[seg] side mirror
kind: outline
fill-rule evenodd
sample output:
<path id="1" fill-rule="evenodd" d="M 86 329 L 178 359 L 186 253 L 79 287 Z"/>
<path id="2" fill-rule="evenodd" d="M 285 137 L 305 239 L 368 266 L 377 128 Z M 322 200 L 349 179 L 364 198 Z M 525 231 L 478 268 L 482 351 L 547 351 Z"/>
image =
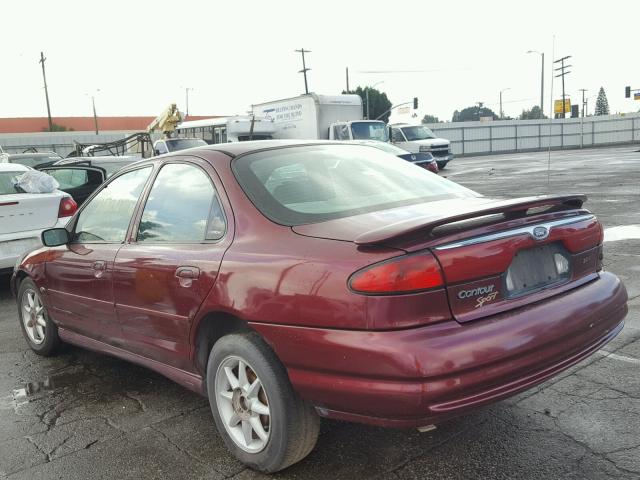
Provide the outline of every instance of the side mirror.
<path id="1" fill-rule="evenodd" d="M 48 247 L 52 247 L 64 245 L 70 242 L 70 233 L 64 228 L 51 228 L 43 231 L 41 236 L 43 245 Z"/>

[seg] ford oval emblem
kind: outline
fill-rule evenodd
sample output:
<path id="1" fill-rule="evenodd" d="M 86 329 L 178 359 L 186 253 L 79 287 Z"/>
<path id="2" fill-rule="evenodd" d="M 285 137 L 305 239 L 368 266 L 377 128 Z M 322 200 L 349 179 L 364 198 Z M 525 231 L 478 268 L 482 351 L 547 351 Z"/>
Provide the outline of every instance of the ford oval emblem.
<path id="1" fill-rule="evenodd" d="M 548 237 L 549 233 L 549 231 L 547 227 L 542 226 L 538 226 L 533 229 L 532 234 L 533 238 L 537 240 L 542 240 Z"/>

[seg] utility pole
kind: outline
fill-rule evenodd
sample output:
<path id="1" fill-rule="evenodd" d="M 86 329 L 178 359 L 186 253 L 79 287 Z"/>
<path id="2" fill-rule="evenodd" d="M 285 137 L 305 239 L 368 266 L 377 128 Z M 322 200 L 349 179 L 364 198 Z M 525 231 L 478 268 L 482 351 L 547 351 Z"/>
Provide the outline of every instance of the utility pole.
<path id="1" fill-rule="evenodd" d="M 585 96 L 585 92 L 589 90 L 585 89 L 579 89 L 582 93 L 582 117 L 585 117 L 585 107 L 586 103 Z"/>
<path id="2" fill-rule="evenodd" d="M 99 130 L 97 116 L 95 104 L 95 96 L 93 95 L 91 96 L 92 102 L 93 114 L 94 118 L 95 134 L 97 135 L 99 134 Z"/>
<path id="3" fill-rule="evenodd" d="M 186 105 L 186 107 L 185 118 L 189 116 L 189 91 L 192 90 L 193 90 L 193 88 L 187 87 L 185 87 Z"/>
<path id="4" fill-rule="evenodd" d="M 506 88 L 502 90 L 500 90 L 499 100 L 500 106 L 500 119 L 502 119 L 504 118 L 503 109 L 502 95 L 504 91 L 510 90 L 510 88 Z"/>
<path id="5" fill-rule="evenodd" d="M 46 58 L 44 56 L 43 52 L 41 52 L 40 62 L 42 66 L 42 70 L 44 85 L 46 101 L 49 129 L 50 133 L 53 129 L 53 125 L 51 115 L 47 84 L 46 80 L 45 65 Z"/>
<path id="6" fill-rule="evenodd" d="M 346 92 L 348 93 L 350 91 L 349 88 L 349 70 L 347 66 L 346 69 Z"/>
<path id="7" fill-rule="evenodd" d="M 560 62 L 561 66 L 555 69 L 555 71 L 560 71 L 559 75 L 555 75 L 556 78 L 561 76 L 562 80 L 562 114 L 561 118 L 565 118 L 566 105 L 565 94 L 565 76 L 571 72 L 565 70 L 572 66 L 563 64 L 566 60 L 572 57 L 570 56 L 566 56 L 553 62 L 556 63 Z"/>
<path id="8" fill-rule="evenodd" d="M 295 52 L 297 52 L 301 53 L 302 57 L 302 59 L 303 69 L 297 73 L 303 73 L 304 75 L 305 89 L 305 93 L 308 94 L 309 93 L 308 89 L 307 76 L 307 71 L 311 70 L 312 69 L 306 67 L 305 58 L 305 53 L 310 53 L 312 52 L 303 48 L 299 50 L 295 50 Z"/>

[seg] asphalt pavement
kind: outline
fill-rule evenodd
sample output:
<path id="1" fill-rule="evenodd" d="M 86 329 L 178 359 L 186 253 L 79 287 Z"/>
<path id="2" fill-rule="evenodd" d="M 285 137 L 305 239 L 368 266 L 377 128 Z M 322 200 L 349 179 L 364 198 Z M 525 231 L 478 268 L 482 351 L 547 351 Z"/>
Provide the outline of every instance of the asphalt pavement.
<path id="1" fill-rule="evenodd" d="M 445 424 L 428 433 L 377 428 L 324 420 L 317 446 L 305 460 L 276 475 L 278 479 L 370 478 L 411 479 L 638 479 L 640 472 L 640 155 L 638 146 L 551 152 L 545 152 L 455 159 L 441 175 L 488 196 L 514 197 L 542 193 L 585 193 L 590 197 L 586 205 L 606 225 L 605 268 L 623 278 L 628 290 L 630 311 L 621 335 L 593 356 L 537 388 Z M 268 478 L 245 468 L 228 454 L 212 420 L 207 400 L 146 369 L 119 360 L 72 347 L 56 358 L 41 358 L 29 351 L 19 329 L 16 306 L 10 295 L 7 278 L 0 278 L 0 479 L 96 479 L 100 478 L 173 479 Z"/>

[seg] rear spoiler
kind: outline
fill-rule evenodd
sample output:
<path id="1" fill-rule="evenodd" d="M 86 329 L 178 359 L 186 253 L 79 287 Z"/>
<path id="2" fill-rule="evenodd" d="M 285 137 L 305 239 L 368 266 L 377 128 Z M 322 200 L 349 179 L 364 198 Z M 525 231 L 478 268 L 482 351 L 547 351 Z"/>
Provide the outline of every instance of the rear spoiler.
<path id="1" fill-rule="evenodd" d="M 387 225 L 364 233 L 355 238 L 354 242 L 359 245 L 367 245 L 376 244 L 414 233 L 418 231 L 429 234 L 437 227 L 474 218 L 497 214 L 514 214 L 518 213 L 525 214 L 530 208 L 551 207 L 559 207 L 563 209 L 579 209 L 587 199 L 586 195 L 578 194 L 574 195 L 560 195 L 552 196 L 548 195 L 527 197 L 491 202 L 482 208 L 474 208 L 453 212 L 449 215 L 436 216 L 432 215 L 415 217 Z"/>

